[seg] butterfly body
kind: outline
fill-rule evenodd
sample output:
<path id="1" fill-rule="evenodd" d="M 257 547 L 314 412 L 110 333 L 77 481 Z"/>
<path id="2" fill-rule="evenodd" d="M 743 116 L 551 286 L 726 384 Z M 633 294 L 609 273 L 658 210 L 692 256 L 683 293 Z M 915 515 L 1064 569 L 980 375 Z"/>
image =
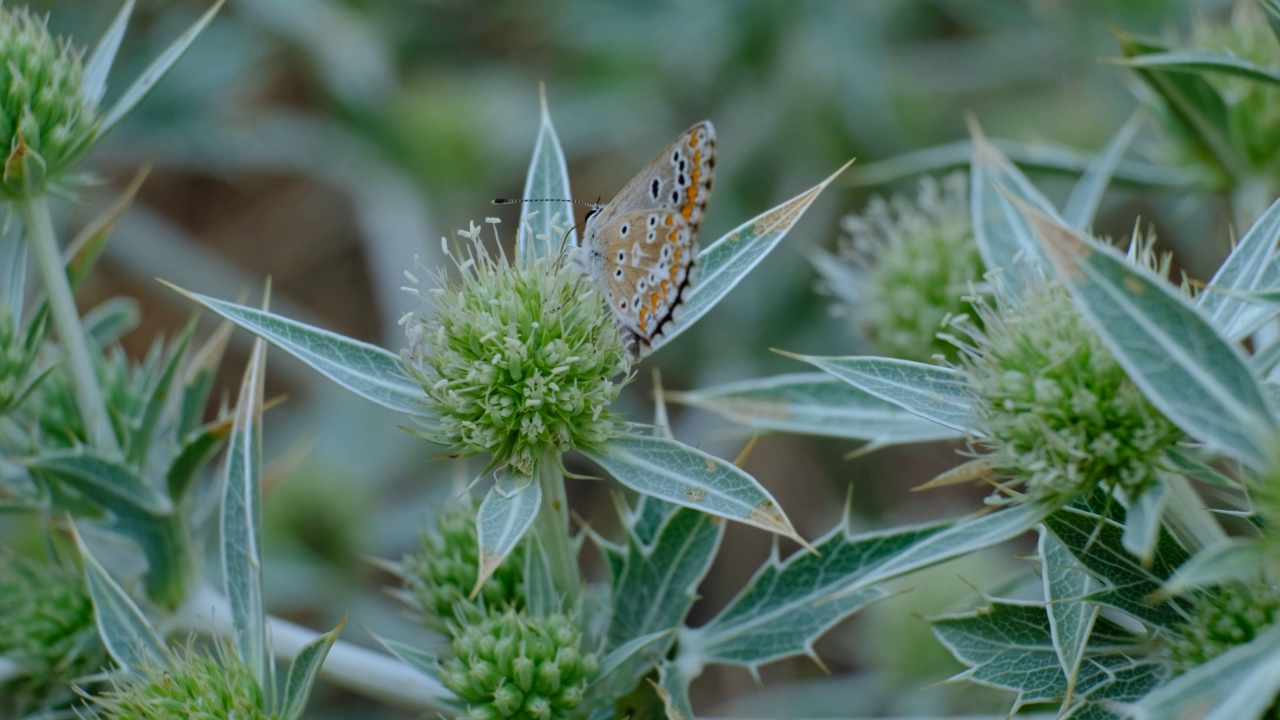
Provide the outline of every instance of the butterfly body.
<path id="1" fill-rule="evenodd" d="M 612 201 L 588 214 L 581 248 L 587 272 L 608 303 L 624 344 L 634 358 L 668 327 L 688 288 L 698 253 L 696 238 L 711 193 L 715 161 L 715 138 L 712 123 L 703 120 L 686 131 L 639 172 Z"/>

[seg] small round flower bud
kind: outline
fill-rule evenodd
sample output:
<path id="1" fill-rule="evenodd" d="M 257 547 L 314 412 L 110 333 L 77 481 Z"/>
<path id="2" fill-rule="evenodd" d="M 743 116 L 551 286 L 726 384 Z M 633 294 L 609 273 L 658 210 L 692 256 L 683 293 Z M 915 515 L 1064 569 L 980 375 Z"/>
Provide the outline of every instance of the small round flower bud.
<path id="1" fill-rule="evenodd" d="M 1249 583 L 1237 582 L 1198 592 L 1190 618 L 1178 628 L 1169 646 L 1170 659 L 1177 673 L 1186 672 L 1239 645 L 1249 642 L 1275 622 L 1280 606 L 1280 592 L 1268 584 L 1261 582 Z"/>
<path id="2" fill-rule="evenodd" d="M 848 237 L 842 239 L 839 254 L 831 267 L 818 266 L 825 277 L 825 289 L 841 301 L 834 311 L 852 318 L 860 331 L 873 343 L 880 355 L 931 363 L 934 354 L 954 359 L 956 347 L 937 337 L 945 317 L 972 312 L 971 304 L 964 298 L 970 285 L 980 279 L 982 264 L 973 236 L 968 203 L 967 180 L 963 173 L 953 173 L 939 182 L 931 177 L 922 178 L 915 202 L 898 195 L 888 201 L 875 196 L 862 213 L 845 217 L 841 224 Z"/>
<path id="3" fill-rule="evenodd" d="M 615 432 L 615 423 L 608 409 L 616 398 L 629 366 L 628 356 L 601 297 L 579 269 L 557 257 L 542 257 L 520 266 L 490 255 L 478 239 L 478 228 L 471 228 L 464 261 L 455 259 L 460 277 L 454 281 L 437 276 L 438 291 L 422 293 L 428 307 L 405 319 L 411 346 L 401 354 L 408 370 L 423 388 L 426 404 L 439 419 L 420 434 L 463 455 L 489 454 L 495 467 L 509 467 L 529 476 L 543 458 L 577 447 L 596 447 Z"/>
<path id="4" fill-rule="evenodd" d="M 594 654 L 582 652 L 582 635 L 566 616 L 554 615 L 543 618 L 530 618 L 510 610 L 457 630 L 453 647 L 454 655 L 443 661 L 441 676 L 444 683 L 458 698 L 468 717 L 474 716 L 482 708 L 492 709 L 502 717 L 563 719 L 568 718 L 581 701 L 596 669 Z M 464 643 L 463 639 L 470 636 L 498 638 L 476 654 L 463 654 L 460 649 L 481 646 L 480 642 Z M 510 657 L 512 646 L 523 651 Z M 561 664 L 561 658 L 575 659 Z M 565 633 L 566 626 L 574 631 Z"/>
<path id="5" fill-rule="evenodd" d="M 188 718 L 235 718 L 239 720 L 266 720 L 274 716 L 266 710 L 262 690 L 253 678 L 251 670 L 230 652 L 222 651 L 216 659 L 198 650 L 188 649 L 169 654 L 166 665 L 147 664 L 127 674 L 121 673 L 111 676 L 112 689 L 92 699 L 98 706 L 98 716 L 107 720 L 182 720 Z"/>

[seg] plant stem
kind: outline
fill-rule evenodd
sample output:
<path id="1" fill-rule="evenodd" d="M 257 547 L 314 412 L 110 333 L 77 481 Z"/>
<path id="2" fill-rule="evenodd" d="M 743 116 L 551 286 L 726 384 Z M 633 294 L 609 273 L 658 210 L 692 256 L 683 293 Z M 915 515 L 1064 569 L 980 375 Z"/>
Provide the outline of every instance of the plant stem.
<path id="1" fill-rule="evenodd" d="M 322 677 L 334 684 L 373 699 L 434 714 L 451 710 L 446 701 L 453 696 L 441 683 L 392 657 L 338 640 L 329 651 L 320 672 Z M 182 627 L 229 637 L 234 631 L 234 621 L 229 603 L 223 595 L 207 585 L 203 585 L 194 591 L 176 620 Z M 291 661 L 303 647 L 319 635 L 315 631 L 274 617 L 267 616 L 268 640 L 274 657 Z"/>
<path id="2" fill-rule="evenodd" d="M 40 194 L 16 202 L 46 294 L 59 339 L 67 353 L 76 390 L 75 396 L 91 446 L 118 453 L 119 447 L 107 417 L 104 397 L 98 382 L 84 332 L 53 229 L 47 198 Z"/>
<path id="3" fill-rule="evenodd" d="M 569 533 L 569 517 L 563 473 L 558 458 L 549 454 L 539 463 L 537 472 L 543 495 L 534 529 L 546 552 L 556 589 L 566 598 L 576 598 L 579 594 L 579 573 L 576 556 Z"/>

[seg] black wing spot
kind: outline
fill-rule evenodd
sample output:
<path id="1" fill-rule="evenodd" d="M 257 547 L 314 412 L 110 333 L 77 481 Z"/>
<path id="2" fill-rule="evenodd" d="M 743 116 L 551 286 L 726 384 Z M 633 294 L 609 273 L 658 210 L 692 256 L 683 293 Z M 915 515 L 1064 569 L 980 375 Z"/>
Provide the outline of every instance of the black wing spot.
<path id="1" fill-rule="evenodd" d="M 659 179 L 655 177 L 650 186 L 650 192 L 651 196 L 654 200 L 658 199 L 660 195 L 661 183 Z"/>
<path id="2" fill-rule="evenodd" d="M 622 236 L 626 236 L 629 231 L 629 224 L 625 223 L 620 226 L 619 231 Z"/>
<path id="3" fill-rule="evenodd" d="M 628 302 L 624 299 L 619 302 L 619 307 L 624 310 L 626 310 L 628 306 Z"/>
<path id="4" fill-rule="evenodd" d="M 673 191 L 671 197 L 671 202 L 678 205 L 680 201 L 680 193 L 677 191 Z"/>
<path id="5" fill-rule="evenodd" d="M 675 163 L 679 163 L 681 160 L 681 152 L 677 149 L 673 151 L 672 162 Z"/>
<path id="6" fill-rule="evenodd" d="M 677 184 L 679 187 L 683 187 L 687 185 L 688 181 L 684 173 L 682 171 L 677 178 Z"/>
<path id="7" fill-rule="evenodd" d="M 617 279 L 622 279 L 623 275 L 623 271 L 622 268 L 617 268 L 614 273 L 614 277 Z"/>
<path id="8" fill-rule="evenodd" d="M 647 289 L 647 284 L 645 280 L 641 279 L 637 284 L 637 289 L 642 292 Z"/>
<path id="9" fill-rule="evenodd" d="M 621 263 L 625 262 L 626 256 L 625 251 L 619 251 L 618 253 L 617 262 Z"/>

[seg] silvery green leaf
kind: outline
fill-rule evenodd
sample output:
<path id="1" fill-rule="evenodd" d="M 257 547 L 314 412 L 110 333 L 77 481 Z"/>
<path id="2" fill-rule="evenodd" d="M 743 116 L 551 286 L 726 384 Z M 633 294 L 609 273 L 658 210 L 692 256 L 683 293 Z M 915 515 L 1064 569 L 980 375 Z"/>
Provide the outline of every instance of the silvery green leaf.
<path id="1" fill-rule="evenodd" d="M 1277 239 L 1280 234 L 1280 200 L 1277 200 L 1261 215 L 1219 267 L 1203 292 L 1196 299 L 1197 305 L 1210 324 L 1231 340 L 1239 340 L 1275 312 L 1250 301 L 1246 294 L 1266 287 L 1269 270 L 1276 265 Z"/>
<path id="2" fill-rule="evenodd" d="M 692 679 L 686 669 L 673 663 L 664 663 L 659 668 L 659 679 L 655 689 L 663 703 L 667 720 L 693 720 L 694 716 L 689 698 L 689 689 Z"/>
<path id="3" fill-rule="evenodd" d="M 643 494 L 714 515 L 741 522 L 803 542 L 772 495 L 750 475 L 728 462 L 668 438 L 637 435 L 617 435 L 604 442 L 598 449 L 580 451 L 624 485 Z"/>
<path id="4" fill-rule="evenodd" d="M 437 657 L 424 650 L 398 641 L 383 637 L 375 633 L 368 631 L 372 637 L 376 640 L 389 652 L 407 665 L 430 678 L 439 681 L 439 665 L 437 661 Z"/>
<path id="5" fill-rule="evenodd" d="M 1028 220 L 1018 210 L 1012 199 L 1016 198 L 1046 213 L 1055 214 L 1053 206 L 1008 159 L 987 140 L 975 123 L 971 129 L 973 140 L 973 158 L 970 171 L 970 204 L 975 241 L 987 271 L 1003 268 L 1002 281 L 1015 290 L 1021 286 L 1026 274 L 1015 265 L 1015 260 L 1022 256 L 1041 258 L 1044 252 L 1038 247 Z"/>
<path id="6" fill-rule="evenodd" d="M 262 400 L 265 378 L 266 342 L 260 338 L 254 342 L 252 353 L 242 381 L 236 405 L 234 422 L 228 445 L 220 519 L 221 535 L 221 557 L 225 588 L 235 629 L 233 639 L 238 658 L 245 664 L 260 687 L 267 688 L 268 661 L 262 571 L 262 554 L 260 546 L 262 517 L 261 500 Z"/>
<path id="7" fill-rule="evenodd" d="M 104 510 L 117 515 L 143 513 L 162 516 L 173 511 L 172 503 L 139 475 L 136 469 L 117 461 L 100 457 L 85 449 L 51 451 L 30 458 L 15 458 L 14 461 L 33 471 L 49 474 Z"/>
<path id="8" fill-rule="evenodd" d="M 479 551 L 479 571 L 476 588 L 480 587 L 504 561 L 535 521 L 542 501 L 542 486 L 527 476 L 523 476 L 528 482 L 512 492 L 504 492 L 500 483 L 496 482 L 486 495 L 479 508 L 476 522 Z M 507 475 L 519 475 L 508 468 L 498 472 Z"/>
<path id="9" fill-rule="evenodd" d="M 277 716 L 285 720 L 299 720 L 302 716 L 324 660 L 337 638 L 346 622 L 345 618 L 338 626 L 304 646 L 295 657 L 289 669 L 284 696 Z"/>
<path id="10" fill-rule="evenodd" d="M 1051 637 L 1045 609 L 1043 605 L 994 602 L 989 607 L 973 612 L 930 619 L 935 635 L 968 669 L 957 677 L 981 684 L 1016 692 L 1014 711 L 1027 703 L 1062 702 L 1071 686 Z M 1097 694 L 1097 686 L 1124 679 L 1123 690 L 1137 695 L 1116 697 L 1117 693 L 1104 693 L 1111 700 L 1132 699 L 1155 686 L 1168 674 L 1164 664 L 1140 662 L 1133 657 L 1143 640 L 1104 618 L 1097 618 L 1086 655 L 1082 660 L 1074 687 L 1079 695 Z"/>
<path id="11" fill-rule="evenodd" d="M 140 414 L 130 426 L 125 438 L 125 448 L 128 461 L 139 468 L 143 466 L 149 450 L 156 439 L 157 429 L 165 409 L 171 406 L 170 393 L 185 357 L 187 348 L 195 330 L 195 318 L 191 319 L 165 351 L 168 356 L 164 361 L 154 382 L 148 383 L 145 390 L 145 404 Z"/>
<path id="12" fill-rule="evenodd" d="M 1203 720 L 1239 720 L 1262 717 L 1280 689 L 1280 627 L 1272 627 L 1245 644 L 1238 646 L 1183 674 L 1124 708 L 1127 716 L 1140 720 L 1180 720 L 1191 717 Z"/>
<path id="13" fill-rule="evenodd" d="M 1169 499 L 1168 486 L 1162 482 L 1155 482 L 1145 489 L 1130 505 L 1122 537 L 1122 545 L 1126 551 L 1135 556 L 1144 564 L 1149 563 L 1158 540 L 1164 509 Z"/>
<path id="14" fill-rule="evenodd" d="M 864 392 L 898 406 L 924 419 L 961 433 L 977 434 L 978 430 L 973 411 L 979 401 L 960 373 L 949 368 L 910 361 L 888 358 L 851 356 L 847 357 L 827 357 L 792 355 L 787 356 L 812 364 L 840 380 Z"/>
<path id="15" fill-rule="evenodd" d="M 523 200 L 564 200 L 564 202 L 540 202 L 522 206 L 522 214 L 535 213 L 527 222 L 520 222 L 517 240 L 517 257 L 526 264 L 539 257 L 556 255 L 561 252 L 562 233 L 552 232 L 552 219 L 563 228 L 575 226 L 573 204 L 567 201 L 572 198 L 565 159 L 549 113 L 544 86 L 540 90 L 540 125 L 524 188 Z M 579 245 L 576 230 L 570 230 L 565 245 L 571 247 Z"/>
<path id="16" fill-rule="evenodd" d="M 744 223 L 699 252 L 696 268 L 681 311 L 677 315 L 674 322 L 664 334 L 653 338 L 650 351 L 655 351 L 672 340 L 708 312 L 722 299 L 771 251 L 775 248 L 823 190 L 851 164 L 851 160 L 819 184 L 794 198 Z"/>
<path id="17" fill-rule="evenodd" d="M 429 417 L 423 403 L 425 395 L 420 386 L 407 375 L 400 357 L 386 350 L 268 312 L 190 292 L 171 286 L 177 291 L 241 327 L 262 337 L 350 391 L 379 405 L 416 417 Z"/>
<path id="18" fill-rule="evenodd" d="M 1183 294 L 1146 269 L 1131 264 L 1113 248 L 1092 241 L 1050 217 L 1024 206 L 1035 233 L 1083 314 L 1134 382 L 1161 412 L 1191 436 L 1231 453 L 1253 469 L 1267 466 L 1277 434 L 1275 422 L 1259 385 L 1237 347 L 1220 335 Z"/>
<path id="19" fill-rule="evenodd" d="M 703 626 L 681 632 L 678 661 L 682 666 L 700 668 L 710 663 L 739 664 L 755 670 L 759 665 L 795 655 L 813 655 L 812 644 L 829 628 L 866 605 L 889 594 L 886 589 L 863 584 L 863 575 L 880 569 L 922 533 L 909 529 L 904 532 L 851 536 L 846 519 L 815 544 L 816 553 L 803 550 L 794 553 L 785 561 L 780 561 L 776 552 L 756 573 L 754 577 L 721 612 Z M 845 593 L 846 588 L 857 583 L 862 589 Z"/>
<path id="20" fill-rule="evenodd" d="M 1205 50 L 1183 49 L 1164 52 L 1157 52 L 1139 55 L 1115 61 L 1119 64 L 1137 68 L 1146 68 L 1160 71 L 1189 73 L 1201 76 L 1215 73 L 1238 77 L 1258 82 L 1280 85 L 1280 73 L 1231 56 Z"/>
<path id="21" fill-rule="evenodd" d="M 970 166 L 973 153 L 973 143 L 969 140 L 961 140 L 906 153 L 885 160 L 858 165 L 850 174 L 850 183 L 862 186 L 884 184 L 919 175 Z M 1096 156 L 1064 146 L 1042 143 L 1033 144 L 992 138 L 988 142 L 1020 168 L 1062 175 L 1081 176 L 1096 160 Z M 1114 179 L 1125 184 L 1156 188 L 1183 188 L 1197 184 L 1201 174 L 1190 168 L 1171 168 L 1163 164 L 1135 161 L 1122 161 L 1116 169 Z"/>
<path id="22" fill-rule="evenodd" d="M 1087 231 L 1093 221 L 1103 197 L 1126 151 L 1145 119 L 1144 112 L 1136 111 L 1093 160 L 1073 189 L 1063 209 L 1062 216 L 1069 225 Z"/>
<path id="23" fill-rule="evenodd" d="M 215 0 L 214 5 L 207 11 L 156 58 L 130 86 L 106 113 L 101 122 L 95 135 L 95 141 L 109 134 L 130 111 L 147 96 L 159 81 L 164 77 L 211 21 L 222 5 L 224 0 Z"/>
<path id="24" fill-rule="evenodd" d="M 663 638 L 674 634 L 674 630 L 665 630 L 634 638 L 611 650 L 600 662 L 596 677 L 605 678 L 622 667 L 626 663 L 647 648 Z"/>
<path id="25" fill-rule="evenodd" d="M 1270 27 L 1277 40 L 1280 41 L 1280 0 L 1261 0 L 1261 4 Z"/>
<path id="26" fill-rule="evenodd" d="M 817 373 L 783 375 L 722 385 L 688 392 L 667 392 L 666 397 L 679 402 L 710 410 L 730 420 L 754 429 L 808 434 L 868 441 L 872 447 L 960 438 L 963 433 L 923 419 L 894 404 L 826 374 Z"/>
<path id="27" fill-rule="evenodd" d="M 544 616 L 561 610 L 562 599 L 555 586 L 555 582 L 550 560 L 545 547 L 536 532 L 528 534 L 523 577 L 526 608 L 532 616 Z"/>
<path id="28" fill-rule="evenodd" d="M 106 571 L 88 549 L 76 528 L 72 525 L 72 533 L 82 559 L 87 588 L 94 605 L 94 611 L 99 633 L 105 647 L 122 671 L 128 672 L 145 663 L 162 667 L 167 651 L 164 641 L 150 624 L 134 602 Z"/>
<path id="29" fill-rule="evenodd" d="M 13 316 L 15 328 L 22 327 L 26 288 L 28 247 L 25 238 L 25 233 L 19 231 L 19 222 L 16 217 L 6 221 L 0 221 L 0 304 L 0 310 L 6 310 Z"/>
<path id="30" fill-rule="evenodd" d="M 134 0 L 125 0 L 107 30 L 99 40 L 84 67 L 82 93 L 84 105 L 89 108 L 97 108 L 105 93 L 107 78 L 122 40 L 134 6 Z"/>
<path id="31" fill-rule="evenodd" d="M 1192 590 L 1211 587 L 1230 581 L 1255 579 L 1261 575 L 1265 568 L 1267 556 L 1264 547 L 1256 538 L 1224 538 L 1213 545 L 1204 548 L 1191 557 L 1168 579 L 1163 588 L 1164 593 L 1174 596 L 1183 595 Z"/>
<path id="32" fill-rule="evenodd" d="M 1082 567 L 1103 583 L 1103 588 L 1092 596 L 1094 600 L 1121 610 L 1151 625 L 1170 630 L 1185 621 L 1185 610 L 1178 601 L 1152 602 L 1148 599 L 1161 590 L 1166 580 L 1187 560 L 1188 554 L 1168 532 L 1161 530 L 1149 565 L 1144 566 L 1139 559 L 1126 551 L 1122 544 L 1125 513 L 1116 500 L 1096 500 L 1105 506 L 1100 510 L 1092 509 L 1082 502 L 1065 508 L 1045 518 L 1044 523 L 1066 549 L 1074 555 Z"/>
<path id="33" fill-rule="evenodd" d="M 697 597 L 697 589 L 710 567 L 723 534 L 725 523 L 700 512 L 642 496 L 634 508 L 622 514 L 627 544 L 617 546 L 592 536 L 610 566 L 612 611 L 605 649 L 612 651 L 637 639 L 664 632 L 642 655 L 632 655 L 623 660 L 610 683 L 621 693 L 628 692 L 654 665 L 647 657 L 664 657 L 675 640 L 675 634 L 666 632 L 681 625 Z"/>
<path id="34" fill-rule="evenodd" d="M 1066 697 L 1073 696 L 1090 635 L 1098 617 L 1100 606 L 1086 599 L 1097 588 L 1097 584 L 1089 574 L 1082 570 L 1078 562 L 1052 534 L 1041 527 L 1038 547 L 1051 641 L 1067 681 Z"/>
<path id="35" fill-rule="evenodd" d="M 139 325 L 141 318 L 141 310 L 137 301 L 128 297 L 118 296 L 109 299 L 89 310 L 84 317 L 85 333 L 100 347 L 107 347 L 116 343 Z"/>

